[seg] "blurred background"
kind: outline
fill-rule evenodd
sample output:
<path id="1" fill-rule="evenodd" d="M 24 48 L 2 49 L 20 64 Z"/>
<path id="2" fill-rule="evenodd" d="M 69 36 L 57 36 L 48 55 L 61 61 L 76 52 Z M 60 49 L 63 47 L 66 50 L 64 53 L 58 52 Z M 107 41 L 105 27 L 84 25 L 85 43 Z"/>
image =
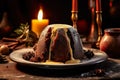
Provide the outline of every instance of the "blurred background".
<path id="1" fill-rule="evenodd" d="M 57 23 L 63 23 L 72 25 L 71 16 L 71 14 L 72 0 L 0 0 L 0 20 L 1 22 L 3 18 L 3 14 L 6 12 L 7 14 L 6 21 L 12 28 L 12 30 L 16 29 L 21 23 L 27 23 L 27 21 L 30 26 L 31 24 L 31 20 L 33 19 L 37 19 L 38 12 L 40 8 L 40 5 L 43 9 L 44 18 L 45 18 L 49 19 L 50 23 L 48 24 Z M 102 2 L 102 12 L 103 10 L 102 17 L 102 30 L 104 30 L 106 28 L 116 27 L 120 27 L 119 22 L 120 24 L 120 0 L 101 0 Z M 78 8 L 79 6 L 78 15 L 78 26 L 80 29 L 79 33 L 82 34 L 87 34 L 90 28 L 91 20 L 91 14 L 89 0 L 78 0 Z"/>

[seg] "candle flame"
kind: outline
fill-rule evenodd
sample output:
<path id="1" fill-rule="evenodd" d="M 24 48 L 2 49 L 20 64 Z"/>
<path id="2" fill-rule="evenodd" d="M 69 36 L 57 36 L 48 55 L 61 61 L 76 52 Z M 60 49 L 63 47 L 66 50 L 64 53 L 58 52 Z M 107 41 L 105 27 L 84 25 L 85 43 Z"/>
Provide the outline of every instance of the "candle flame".
<path id="1" fill-rule="evenodd" d="M 43 16 L 43 13 L 42 9 L 40 9 L 38 15 L 38 20 L 42 20 Z"/>

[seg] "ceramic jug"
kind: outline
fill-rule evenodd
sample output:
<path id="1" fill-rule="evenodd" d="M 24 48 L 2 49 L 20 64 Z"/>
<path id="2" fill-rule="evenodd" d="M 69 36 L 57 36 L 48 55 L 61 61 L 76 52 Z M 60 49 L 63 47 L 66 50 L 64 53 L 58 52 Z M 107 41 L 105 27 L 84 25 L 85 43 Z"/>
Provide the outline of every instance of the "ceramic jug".
<path id="1" fill-rule="evenodd" d="M 105 29 L 104 32 L 104 34 L 101 40 L 100 45 L 100 50 L 101 50 L 107 53 L 109 57 L 114 58 L 120 58 L 120 28 L 108 28 L 110 29 Z"/>

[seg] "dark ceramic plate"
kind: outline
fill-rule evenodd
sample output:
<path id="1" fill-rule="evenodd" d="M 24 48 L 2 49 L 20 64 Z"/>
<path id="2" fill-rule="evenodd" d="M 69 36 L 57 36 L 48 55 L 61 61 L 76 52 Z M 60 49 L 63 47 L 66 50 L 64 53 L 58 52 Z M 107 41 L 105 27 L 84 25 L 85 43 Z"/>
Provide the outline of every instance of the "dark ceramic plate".
<path id="1" fill-rule="evenodd" d="M 39 68 L 50 69 L 67 69 L 79 67 L 84 66 L 88 66 L 100 63 L 106 60 L 107 60 L 108 57 L 105 52 L 101 51 L 97 49 L 88 48 L 84 48 L 85 50 L 89 50 L 88 49 L 93 51 L 94 55 L 95 56 L 90 59 L 85 59 L 80 61 L 82 62 L 78 63 L 76 63 L 72 64 L 74 63 L 68 64 L 50 64 L 52 63 L 48 64 L 41 62 L 34 62 L 28 61 L 24 59 L 23 60 L 23 56 L 22 58 L 23 54 L 25 54 L 31 51 L 33 51 L 33 49 L 31 48 L 25 48 L 23 49 L 17 50 L 15 51 L 10 54 L 10 58 L 17 63 L 22 65 L 35 67 Z"/>

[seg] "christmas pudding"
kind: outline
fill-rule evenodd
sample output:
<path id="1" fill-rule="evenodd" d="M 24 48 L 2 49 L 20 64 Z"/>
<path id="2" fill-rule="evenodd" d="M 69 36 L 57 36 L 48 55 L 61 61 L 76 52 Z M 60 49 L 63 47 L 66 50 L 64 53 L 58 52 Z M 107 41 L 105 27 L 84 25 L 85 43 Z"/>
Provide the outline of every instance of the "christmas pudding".
<path id="1" fill-rule="evenodd" d="M 60 62 L 64 63 L 69 62 L 67 63 L 71 62 L 69 63 L 73 62 L 74 63 L 81 62 L 79 61 L 85 57 L 83 48 L 79 33 L 78 33 L 76 29 L 75 30 L 72 26 L 65 24 L 50 24 L 52 25 L 48 25 L 42 32 L 37 43 L 36 44 L 33 48 L 34 52 L 23 55 L 23 57 L 24 59 L 36 62 Z"/>

